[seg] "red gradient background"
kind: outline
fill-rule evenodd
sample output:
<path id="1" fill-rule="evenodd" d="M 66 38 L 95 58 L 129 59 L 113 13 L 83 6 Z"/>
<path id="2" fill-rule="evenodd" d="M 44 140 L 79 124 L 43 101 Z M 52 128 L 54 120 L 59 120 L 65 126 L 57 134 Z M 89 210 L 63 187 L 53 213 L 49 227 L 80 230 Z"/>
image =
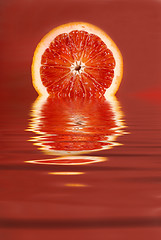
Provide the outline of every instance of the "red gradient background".
<path id="1" fill-rule="evenodd" d="M 33 54 L 37 44 L 43 36 L 53 28 L 62 24 L 73 21 L 85 21 L 96 25 L 106 31 L 116 43 L 121 50 L 124 60 L 124 77 L 118 95 L 136 94 L 144 98 L 154 98 L 154 101 L 160 99 L 161 91 L 161 73 L 160 69 L 161 39 L 160 28 L 161 30 L 161 1 L 144 1 L 114 1 L 102 0 L 98 1 L 86 0 L 63 0 L 57 1 L 53 0 L 3 0 L 1 3 L 1 36 L 0 40 L 1 46 L 1 97 L 23 97 L 36 96 L 34 89 L 32 88 L 30 68 Z"/>
<path id="2" fill-rule="evenodd" d="M 66 239 L 77 240 L 83 239 L 88 240 L 145 240 L 161 240 L 161 190 L 160 186 L 161 180 L 160 176 L 161 166 L 160 130 L 161 114 L 160 110 L 161 96 L 161 1 L 149 0 L 116 0 L 26 0 L 1 0 L 0 5 L 1 9 L 0 18 L 1 32 L 0 43 L 1 49 L 0 60 L 1 74 L 0 83 L 1 87 L 0 98 L 1 115 L 0 122 L 1 129 L 0 180 L 0 240 L 38 240 L 47 239 L 62 240 Z M 36 135 L 23 131 L 28 127 L 31 107 L 37 96 L 32 84 L 30 68 L 34 51 L 41 38 L 54 27 L 72 21 L 84 21 L 94 24 L 106 31 L 116 43 L 122 53 L 124 61 L 124 76 L 117 95 L 123 112 L 123 119 L 128 127 L 129 135 L 120 136 L 117 141 L 123 145 L 112 149 L 92 154 L 92 156 L 101 156 L 107 158 L 105 162 L 96 163 L 80 167 L 40 166 L 24 162 L 30 160 L 48 158 L 27 140 Z M 76 176 L 55 176 L 47 172 L 83 172 L 84 174 Z M 67 187 L 66 183 L 82 184 L 82 187 Z"/>

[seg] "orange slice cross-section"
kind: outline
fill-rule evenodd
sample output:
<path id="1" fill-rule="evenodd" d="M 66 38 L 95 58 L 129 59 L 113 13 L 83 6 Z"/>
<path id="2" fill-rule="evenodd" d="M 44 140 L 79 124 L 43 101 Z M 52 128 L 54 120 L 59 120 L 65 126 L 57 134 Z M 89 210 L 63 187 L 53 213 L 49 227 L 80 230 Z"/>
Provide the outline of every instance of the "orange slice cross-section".
<path id="1" fill-rule="evenodd" d="M 111 38 L 103 31 L 97 27 L 87 23 L 77 22 L 79 23 L 69 23 L 56 28 L 51 31 L 41 40 L 36 49 L 34 54 L 32 66 L 32 72 L 33 84 L 39 95 L 66 96 L 93 96 L 100 97 L 106 93 L 106 95 L 114 95 L 118 89 L 122 78 L 123 70 L 123 62 L 121 53 Z"/>

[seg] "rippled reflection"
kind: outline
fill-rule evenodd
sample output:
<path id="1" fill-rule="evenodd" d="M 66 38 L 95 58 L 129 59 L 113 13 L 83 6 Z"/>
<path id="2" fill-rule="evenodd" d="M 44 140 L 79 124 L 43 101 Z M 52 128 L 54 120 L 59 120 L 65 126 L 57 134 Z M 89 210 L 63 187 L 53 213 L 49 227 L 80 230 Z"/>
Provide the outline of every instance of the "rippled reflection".
<path id="1" fill-rule="evenodd" d="M 77 175 L 81 175 L 86 173 L 82 172 L 50 172 L 47 174 L 54 175 L 64 175 L 62 176 L 70 175 L 74 175 L 72 176 Z"/>
<path id="2" fill-rule="evenodd" d="M 42 164 L 53 165 L 81 165 L 94 163 L 98 162 L 102 162 L 107 160 L 107 158 L 103 157 L 84 156 L 63 156 L 65 157 L 60 157 L 41 160 L 35 160 L 25 161 L 28 163 L 39 164 L 44 165 Z"/>
<path id="3" fill-rule="evenodd" d="M 62 156 L 86 153 L 103 149 L 109 149 L 120 144 L 116 142 L 116 137 L 123 134 L 124 123 L 122 118 L 123 114 L 120 109 L 119 102 L 114 98 L 108 100 L 102 99 L 97 100 L 95 99 L 73 99 L 67 98 L 63 99 L 59 99 L 48 97 L 47 99 L 39 97 L 32 106 L 31 119 L 28 130 L 33 132 L 37 135 L 33 137 L 29 140 L 46 154 L 53 155 L 62 155 Z"/>

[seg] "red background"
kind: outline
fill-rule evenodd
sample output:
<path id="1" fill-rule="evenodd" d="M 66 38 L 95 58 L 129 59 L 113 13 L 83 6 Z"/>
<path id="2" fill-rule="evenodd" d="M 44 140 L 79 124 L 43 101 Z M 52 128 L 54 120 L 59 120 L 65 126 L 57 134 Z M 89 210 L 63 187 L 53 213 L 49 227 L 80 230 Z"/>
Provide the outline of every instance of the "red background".
<path id="1" fill-rule="evenodd" d="M 160 125 L 161 73 L 160 69 L 161 63 L 161 1 L 139 1 L 77 0 L 1 0 L 1 36 L 0 40 L 1 48 L 0 64 L 1 68 L 1 76 L 0 80 L 1 88 L 0 100 L 1 110 L 0 126 L 2 134 L 0 139 L 1 143 L 0 180 L 0 224 L 2 228 L 0 232 L 0 239 L 7 240 L 63 239 L 87 239 L 92 240 L 121 239 L 160 240 L 161 232 L 161 226 L 160 161 L 161 152 L 160 143 Z M 123 110 L 123 119 L 128 127 L 126 130 L 131 134 L 118 138 L 118 142 L 123 144 L 109 151 L 99 152 L 91 155 L 108 157 L 107 161 L 75 168 L 57 166 L 52 168 L 50 166 L 42 167 L 24 162 L 30 160 L 46 158 L 38 148 L 28 141 L 34 134 L 23 131 L 28 127 L 31 109 L 31 105 L 37 96 L 32 84 L 30 68 L 34 51 L 38 42 L 49 31 L 56 26 L 73 21 L 85 21 L 96 25 L 106 31 L 117 44 L 122 53 L 124 61 L 124 76 L 118 94 L 118 99 Z M 86 174 L 75 176 L 55 176 L 47 173 L 50 171 L 84 171 Z M 66 183 L 80 183 L 86 187 L 65 187 Z M 102 227 L 102 219 L 107 224 Z"/>
<path id="2" fill-rule="evenodd" d="M 43 36 L 53 28 L 62 24 L 73 21 L 83 21 L 91 23 L 101 28 L 107 32 L 117 44 L 121 51 L 124 59 L 124 77 L 118 94 L 123 95 L 134 94 L 142 95 L 142 97 L 149 97 L 157 100 L 160 99 L 161 79 L 160 63 L 161 47 L 161 36 L 160 32 L 161 26 L 161 2 L 159 1 L 109 1 L 103 0 L 97 1 L 87 0 L 89 1 L 81 0 L 62 0 L 58 1 L 46 0 L 3 0 L 1 3 L 1 58 L 1 83 L 2 87 L 1 96 L 6 97 L 19 97 L 23 98 L 31 96 L 37 96 L 32 86 L 30 68 L 34 51 L 38 43 Z"/>

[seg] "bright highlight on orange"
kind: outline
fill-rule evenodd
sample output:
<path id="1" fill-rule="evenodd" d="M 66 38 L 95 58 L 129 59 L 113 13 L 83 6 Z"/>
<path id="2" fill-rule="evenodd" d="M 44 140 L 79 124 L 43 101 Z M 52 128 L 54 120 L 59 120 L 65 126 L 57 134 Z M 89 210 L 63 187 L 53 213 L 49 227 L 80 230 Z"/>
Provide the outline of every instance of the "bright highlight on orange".
<path id="1" fill-rule="evenodd" d="M 102 97 L 106 92 L 106 96 L 115 95 L 120 85 L 123 73 L 123 63 L 122 56 L 118 48 L 111 38 L 102 30 L 92 24 L 81 22 L 73 22 L 58 27 L 52 30 L 41 40 L 36 49 L 34 54 L 32 66 L 32 77 L 34 86 L 39 95 L 48 96 L 67 97 L 89 97 L 93 96 L 97 98 Z"/>

